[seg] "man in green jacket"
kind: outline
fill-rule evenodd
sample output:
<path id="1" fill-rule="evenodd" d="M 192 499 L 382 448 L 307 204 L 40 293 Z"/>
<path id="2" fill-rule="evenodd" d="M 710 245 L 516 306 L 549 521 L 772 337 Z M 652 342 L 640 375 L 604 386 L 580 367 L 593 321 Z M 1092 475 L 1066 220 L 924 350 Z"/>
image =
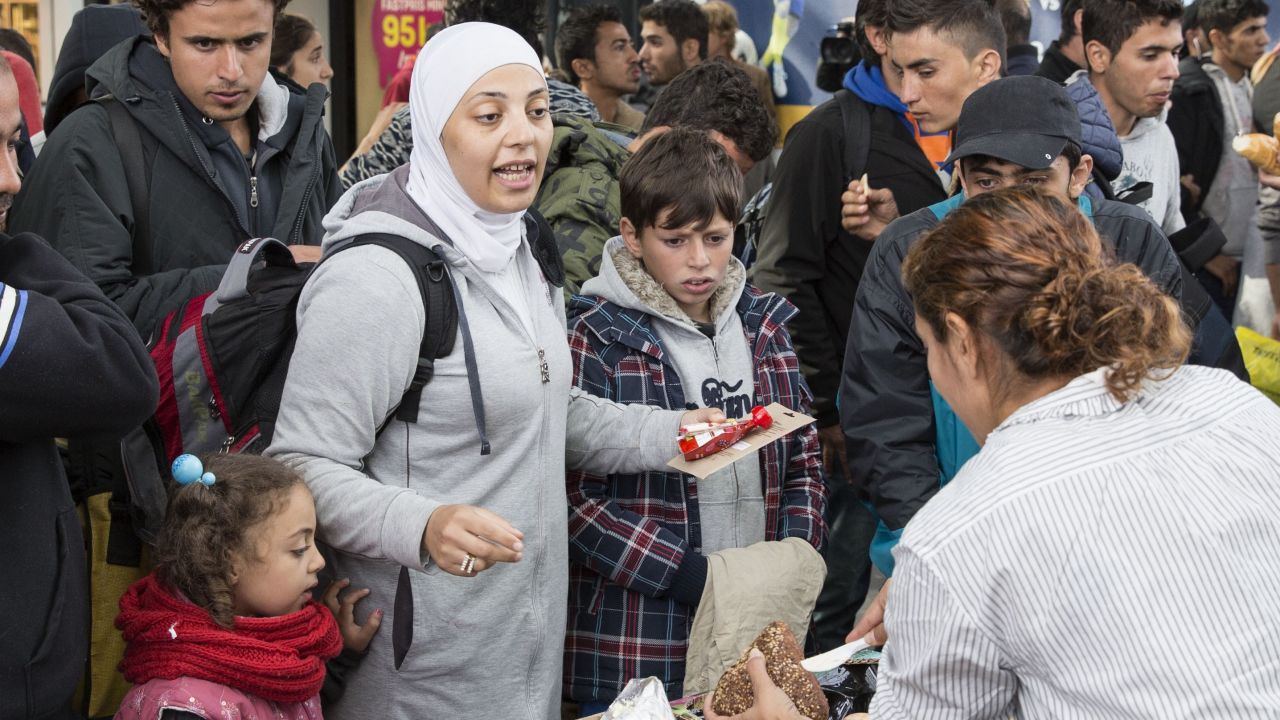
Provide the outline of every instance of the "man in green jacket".
<path id="1" fill-rule="evenodd" d="M 566 293 L 577 293 L 582 283 L 598 274 L 604 243 L 619 233 L 620 205 L 618 177 L 623 164 L 646 140 L 668 128 L 681 126 L 704 130 L 727 150 L 744 174 L 770 154 L 778 134 L 768 110 L 748 76 L 738 68 L 717 60 L 692 67 L 673 80 L 655 103 L 646 118 L 639 137 L 634 140 L 605 126 L 558 116 L 544 179 L 534 206 L 553 228 L 566 268 Z"/>
<path id="2" fill-rule="evenodd" d="M 10 223 L 14 230 L 40 233 L 123 309 L 145 338 L 164 317 L 192 297 L 215 288 L 234 249 L 249 237 L 272 236 L 294 245 L 297 260 L 318 260 L 323 216 L 340 194 L 332 145 L 321 121 L 326 91 L 318 84 L 305 91 L 268 72 L 273 23 L 287 0 L 224 0 L 213 4 L 138 0 L 155 39 L 143 37 L 114 47 L 88 70 L 86 82 L 91 98 L 112 97 L 75 111 L 49 140 L 26 182 Z"/>

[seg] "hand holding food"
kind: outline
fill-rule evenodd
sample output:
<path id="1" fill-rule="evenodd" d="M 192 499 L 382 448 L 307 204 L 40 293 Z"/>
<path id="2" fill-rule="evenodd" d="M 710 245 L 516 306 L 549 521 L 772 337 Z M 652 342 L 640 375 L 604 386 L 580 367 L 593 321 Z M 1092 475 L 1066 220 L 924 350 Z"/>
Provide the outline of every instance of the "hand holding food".
<path id="1" fill-rule="evenodd" d="M 766 429 L 772 426 L 773 419 L 764 407 L 758 406 L 753 409 L 750 417 L 742 419 L 729 419 L 722 422 L 699 423 L 680 426 L 678 444 L 685 458 L 691 461 L 706 457 L 722 450 L 736 443 L 746 434 L 756 428 Z"/>
<path id="2" fill-rule="evenodd" d="M 1275 136 L 1270 136 L 1260 133 L 1252 133 L 1237 136 L 1232 141 L 1233 150 L 1247 159 L 1261 171 L 1274 175 L 1280 175 L 1280 143 Z M 1277 113 L 1274 123 L 1273 132 L 1280 131 L 1280 113 Z"/>

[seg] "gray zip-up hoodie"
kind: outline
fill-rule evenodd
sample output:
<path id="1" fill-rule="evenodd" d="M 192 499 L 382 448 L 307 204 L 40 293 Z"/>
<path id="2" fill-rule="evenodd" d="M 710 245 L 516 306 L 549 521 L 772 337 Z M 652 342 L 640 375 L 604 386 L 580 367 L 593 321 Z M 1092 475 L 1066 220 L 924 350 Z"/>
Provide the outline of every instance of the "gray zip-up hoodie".
<path id="1" fill-rule="evenodd" d="M 736 306 L 745 286 L 745 268 L 733 257 L 719 286 L 710 299 L 711 333 L 691 318 L 627 250 L 621 237 L 615 237 L 605 245 L 599 274 L 582 285 L 582 294 L 598 296 L 622 307 L 636 310 L 649 315 L 664 352 L 675 369 L 687 399 L 701 407 L 718 407 L 730 418 L 749 416 L 755 394 L 752 356 Z M 752 454 L 696 483 L 702 555 L 765 540 L 765 506 L 759 459 Z"/>
<path id="2" fill-rule="evenodd" d="M 358 618 L 379 607 L 388 614 L 362 665 L 351 674 L 343 699 L 328 714 L 334 718 L 521 718 L 536 720 L 558 717 L 568 580 L 566 466 L 603 474 L 661 468 L 677 451 L 675 439 L 682 412 L 611 403 L 572 390 L 563 293 L 544 279 L 526 241 L 514 259 L 523 275 L 533 334 L 465 256 L 421 228 L 420 212 L 403 190 L 408 166 L 353 186 L 326 219 L 325 250 L 363 234 L 390 232 L 439 249 L 448 263 L 474 346 L 491 455 L 482 456 L 472 407 L 461 332 L 451 354 L 436 361 L 434 377 L 423 391 L 418 424 L 392 420 L 380 435 L 376 432 L 397 405 L 413 374 L 426 318 L 413 272 L 392 250 L 374 246 L 355 247 L 324 261 L 308 281 L 298 306 L 298 336 L 270 453 L 301 472 L 316 498 L 319 538 L 333 548 L 336 574 L 372 591 Z M 441 504 L 471 504 L 499 514 L 524 533 L 524 558 L 466 578 L 445 573 L 426 556 L 421 540 L 430 515 Z M 399 671 L 392 662 L 393 604 L 400 566 L 409 567 L 414 601 L 413 642 Z"/>

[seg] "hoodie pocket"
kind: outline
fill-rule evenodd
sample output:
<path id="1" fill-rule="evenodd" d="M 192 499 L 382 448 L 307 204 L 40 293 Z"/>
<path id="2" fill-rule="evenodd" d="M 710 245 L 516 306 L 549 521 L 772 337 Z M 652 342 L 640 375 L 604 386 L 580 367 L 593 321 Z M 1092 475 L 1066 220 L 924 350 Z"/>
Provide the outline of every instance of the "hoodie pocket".
<path id="1" fill-rule="evenodd" d="M 521 652 L 519 634 L 509 629 L 522 626 L 528 634 L 528 613 L 520 611 L 523 595 L 514 586 L 497 587 L 481 580 L 481 576 L 466 578 L 440 572 L 432 577 L 414 571 L 411 576 L 414 597 L 413 640 L 399 672 L 414 681 L 428 682 L 445 681 L 453 685 L 466 685 L 465 679 L 492 668 L 495 656 L 512 657 L 517 663 L 528 660 L 527 650 Z M 441 689 L 447 696 L 450 691 Z"/>
<path id="2" fill-rule="evenodd" d="M 45 633 L 25 668 L 28 717 L 39 717 L 54 711 L 69 701 L 83 670 L 87 646 L 88 622 L 86 565 L 77 514 L 73 507 L 60 512 L 55 519 L 57 574 L 50 610 L 44 622 Z"/>

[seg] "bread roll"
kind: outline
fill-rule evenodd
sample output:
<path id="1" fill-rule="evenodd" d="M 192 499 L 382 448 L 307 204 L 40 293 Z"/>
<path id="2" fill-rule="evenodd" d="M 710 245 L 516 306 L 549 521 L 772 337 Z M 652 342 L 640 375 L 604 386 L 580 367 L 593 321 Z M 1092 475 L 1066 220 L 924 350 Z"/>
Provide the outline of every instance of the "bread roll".
<path id="1" fill-rule="evenodd" d="M 751 647 L 757 648 L 764 655 L 768 674 L 775 684 L 785 692 L 804 716 L 813 720 L 826 720 L 829 709 L 827 700 L 815 676 L 802 667 L 803 650 L 785 623 L 775 622 L 768 625 L 744 652 L 738 661 L 723 674 L 714 691 L 714 711 L 723 716 L 739 715 L 753 706 L 755 700 L 746 666 Z"/>
<path id="2" fill-rule="evenodd" d="M 1274 137 L 1258 133 L 1236 136 L 1232 141 L 1233 150 L 1247 159 L 1257 168 L 1273 175 L 1280 174 L 1280 142 Z"/>

